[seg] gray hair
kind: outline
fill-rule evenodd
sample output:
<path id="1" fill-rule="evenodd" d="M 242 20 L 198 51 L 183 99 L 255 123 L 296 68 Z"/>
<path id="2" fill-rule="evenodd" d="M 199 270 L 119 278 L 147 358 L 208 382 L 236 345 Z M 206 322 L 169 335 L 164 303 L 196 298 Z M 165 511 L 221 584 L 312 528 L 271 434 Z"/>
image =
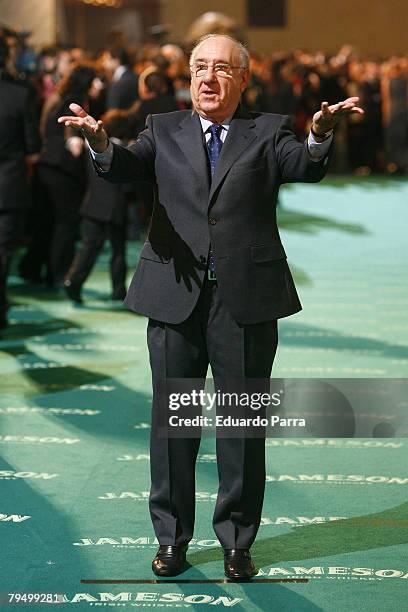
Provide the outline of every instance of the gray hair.
<path id="1" fill-rule="evenodd" d="M 235 46 L 240 58 L 240 66 L 244 69 L 249 69 L 249 53 L 246 47 L 239 41 L 233 37 L 227 34 L 221 34 L 211 33 L 200 37 L 194 46 L 191 52 L 189 60 L 189 65 L 191 66 L 194 60 L 195 55 L 198 48 L 203 42 L 209 39 L 217 37 L 223 37 L 228 39 L 234 42 Z"/>

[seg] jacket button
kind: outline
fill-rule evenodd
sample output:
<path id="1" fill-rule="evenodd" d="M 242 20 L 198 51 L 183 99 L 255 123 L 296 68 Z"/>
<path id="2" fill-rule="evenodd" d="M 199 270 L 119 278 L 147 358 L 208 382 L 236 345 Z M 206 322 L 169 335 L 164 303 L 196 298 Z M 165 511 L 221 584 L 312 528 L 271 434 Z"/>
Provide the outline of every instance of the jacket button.
<path id="1" fill-rule="evenodd" d="M 212 217 L 210 217 L 209 220 L 209 224 L 214 225 L 217 223 L 217 219 L 216 219 Z"/>

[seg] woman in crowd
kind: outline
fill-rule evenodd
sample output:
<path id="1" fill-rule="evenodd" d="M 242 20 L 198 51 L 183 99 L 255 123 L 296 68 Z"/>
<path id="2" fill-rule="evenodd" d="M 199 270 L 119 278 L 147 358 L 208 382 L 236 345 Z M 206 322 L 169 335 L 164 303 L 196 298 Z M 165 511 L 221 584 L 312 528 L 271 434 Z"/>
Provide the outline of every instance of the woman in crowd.
<path id="1" fill-rule="evenodd" d="M 79 218 L 79 210 L 86 187 L 85 153 L 83 149 L 84 140 L 72 139 L 71 144 L 63 126 L 57 123 L 57 118 L 62 113 L 69 113 L 69 103 L 75 102 L 87 108 L 96 74 L 94 68 L 87 66 L 78 66 L 65 78 L 59 84 L 56 91 L 50 97 L 44 107 L 40 124 L 43 140 L 43 147 L 36 170 L 35 191 L 35 210 L 32 240 L 27 253 L 20 266 L 20 271 L 23 276 L 34 281 L 42 281 L 44 263 L 47 267 L 46 278 L 49 285 L 61 286 L 73 258 Z"/>

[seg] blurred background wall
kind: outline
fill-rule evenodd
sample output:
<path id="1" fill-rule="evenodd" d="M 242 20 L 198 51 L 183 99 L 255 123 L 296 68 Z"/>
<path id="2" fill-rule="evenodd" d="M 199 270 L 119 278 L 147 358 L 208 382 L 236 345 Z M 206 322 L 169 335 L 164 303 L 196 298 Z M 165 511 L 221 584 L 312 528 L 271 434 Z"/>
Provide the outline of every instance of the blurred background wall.
<path id="1" fill-rule="evenodd" d="M 57 30 L 57 5 L 56 0 L 0 0 L 0 25 L 6 25 L 11 28 L 19 30 L 21 29 L 31 31 L 32 35 L 30 41 L 33 45 L 40 46 L 49 44 L 55 41 Z"/>
<path id="2" fill-rule="evenodd" d="M 162 20 L 172 24 L 175 34 L 181 37 L 193 20 L 206 11 L 221 11 L 233 17 L 244 27 L 249 43 L 259 51 L 270 52 L 277 49 L 288 51 L 298 47 L 313 49 L 323 48 L 329 52 L 336 52 L 345 41 L 358 47 L 363 54 L 382 54 L 405 53 L 408 49 L 407 25 L 408 21 L 408 2 L 404 0 L 345 0 L 328 4 L 303 0 L 214 0 L 196 0 L 188 4 L 183 0 L 162 0 Z M 280 25 L 270 26 L 271 22 Z"/>
<path id="3" fill-rule="evenodd" d="M 33 33 L 30 39 L 31 43 L 37 46 L 42 46 L 56 43 L 65 44 L 74 44 L 88 49 L 92 51 L 97 51 L 104 45 L 115 30 L 122 33 L 130 44 L 144 41 L 150 27 L 160 22 L 161 18 L 159 0 L 0 0 L 0 25 L 6 25 L 12 28 L 28 30 Z"/>

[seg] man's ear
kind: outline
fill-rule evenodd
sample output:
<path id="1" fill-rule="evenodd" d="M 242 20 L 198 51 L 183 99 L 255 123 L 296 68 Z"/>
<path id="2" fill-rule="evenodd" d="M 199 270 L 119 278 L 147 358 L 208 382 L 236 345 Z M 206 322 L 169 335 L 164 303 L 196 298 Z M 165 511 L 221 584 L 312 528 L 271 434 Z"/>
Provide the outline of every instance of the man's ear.
<path id="1" fill-rule="evenodd" d="M 242 71 L 241 92 L 242 92 L 246 89 L 249 83 L 250 77 L 250 73 L 248 69 Z"/>

